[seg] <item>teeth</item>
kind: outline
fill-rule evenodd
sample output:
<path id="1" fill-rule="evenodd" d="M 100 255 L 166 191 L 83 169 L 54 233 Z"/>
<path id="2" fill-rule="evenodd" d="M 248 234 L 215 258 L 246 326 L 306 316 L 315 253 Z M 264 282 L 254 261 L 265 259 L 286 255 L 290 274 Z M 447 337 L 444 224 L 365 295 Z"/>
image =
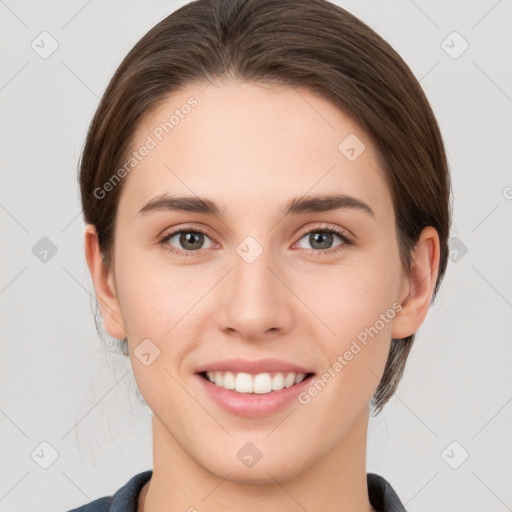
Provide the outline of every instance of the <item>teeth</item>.
<path id="1" fill-rule="evenodd" d="M 274 390 L 278 390 L 283 389 L 284 385 L 284 377 L 282 373 L 276 373 L 272 379 L 272 389 Z"/>
<path id="2" fill-rule="evenodd" d="M 237 373 L 235 381 L 235 390 L 238 392 L 248 393 L 252 393 L 254 389 L 254 384 L 253 379 L 250 374 L 244 373 Z M 216 380 L 216 385 L 218 385 L 217 382 Z"/>
<path id="3" fill-rule="evenodd" d="M 208 380 L 218 386 L 230 390 L 234 390 L 240 393 L 247 393 L 264 394 L 290 387 L 303 381 L 306 375 L 305 373 L 277 373 L 273 374 L 265 373 L 254 375 L 247 373 L 218 372 L 220 371 L 210 372 L 206 372 Z"/>
<path id="4" fill-rule="evenodd" d="M 222 386 L 226 389 L 230 390 L 235 389 L 235 387 L 236 383 L 234 374 L 230 372 L 226 372 L 224 375 L 223 381 L 223 385 Z"/>

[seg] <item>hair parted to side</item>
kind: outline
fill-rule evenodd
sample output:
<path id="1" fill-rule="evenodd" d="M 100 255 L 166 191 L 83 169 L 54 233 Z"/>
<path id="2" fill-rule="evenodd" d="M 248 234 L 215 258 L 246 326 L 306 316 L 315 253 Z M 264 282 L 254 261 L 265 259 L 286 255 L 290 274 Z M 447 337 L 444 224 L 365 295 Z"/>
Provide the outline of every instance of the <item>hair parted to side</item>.
<path id="1" fill-rule="evenodd" d="M 397 238 L 402 266 L 409 272 L 411 253 L 424 226 L 432 226 L 437 230 L 440 240 L 440 260 L 432 303 L 445 273 L 448 255 L 448 239 L 451 220 L 450 177 L 442 139 L 437 122 L 423 90 L 406 64 L 390 45 L 368 26 L 344 9 L 325 0 L 197 0 L 183 6 L 157 24 L 134 46 L 121 63 L 108 85 L 89 128 L 80 163 L 79 182 L 85 222 L 95 225 L 105 265 L 112 265 L 116 214 L 124 179 L 100 200 L 94 192 L 111 178 L 130 152 L 134 136 L 141 118 L 174 92 L 194 83 L 212 81 L 220 77 L 244 81 L 307 88 L 329 100 L 360 125 L 374 143 L 394 205 Z M 372 401 L 376 415 L 394 393 L 401 378 L 415 334 L 403 339 L 393 339 L 383 375 Z"/>

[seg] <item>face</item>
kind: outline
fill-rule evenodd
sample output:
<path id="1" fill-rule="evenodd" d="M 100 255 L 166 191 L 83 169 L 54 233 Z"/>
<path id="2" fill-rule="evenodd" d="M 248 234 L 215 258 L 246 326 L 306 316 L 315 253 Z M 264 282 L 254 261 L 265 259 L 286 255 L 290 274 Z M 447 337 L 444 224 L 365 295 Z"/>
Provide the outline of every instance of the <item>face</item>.
<path id="1" fill-rule="evenodd" d="M 383 372 L 392 337 L 401 336 L 399 305 L 406 295 L 408 280 L 400 264 L 392 200 L 377 161 L 375 149 L 365 132 L 331 103 L 307 90 L 226 81 L 212 85 L 198 84 L 172 95 L 139 124 L 132 150 L 150 147 L 125 178 L 116 218 L 114 261 L 110 276 L 120 312 L 116 322 L 104 317 L 110 335 L 119 338 L 127 336 L 135 379 L 163 434 L 200 466 L 217 476 L 243 482 L 267 482 L 271 473 L 277 479 L 292 477 L 337 450 L 358 430 L 364 428 L 369 403 Z M 258 463 L 239 463 L 261 453 Z M 216 383 L 209 382 L 200 371 L 209 371 Z M 190 198 L 178 204 L 164 198 Z M 173 116 L 171 129 L 163 124 Z M 267 392 L 269 386 L 284 389 Z M 325 201 L 327 196 L 344 198 Z"/>

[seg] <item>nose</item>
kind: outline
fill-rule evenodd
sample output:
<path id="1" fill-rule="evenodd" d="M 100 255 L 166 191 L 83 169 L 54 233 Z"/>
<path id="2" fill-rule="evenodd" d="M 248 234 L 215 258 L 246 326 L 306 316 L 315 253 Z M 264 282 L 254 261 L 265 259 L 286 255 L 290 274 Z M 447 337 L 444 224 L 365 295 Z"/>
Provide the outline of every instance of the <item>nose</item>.
<path id="1" fill-rule="evenodd" d="M 242 248 L 239 252 L 234 251 L 232 261 L 233 267 L 216 291 L 217 319 L 219 329 L 231 335 L 235 334 L 250 341 L 255 341 L 270 337 L 290 331 L 293 323 L 293 308 L 300 304 L 286 283 L 287 277 L 286 273 L 271 252 L 263 250 L 254 260 L 247 258 Z"/>

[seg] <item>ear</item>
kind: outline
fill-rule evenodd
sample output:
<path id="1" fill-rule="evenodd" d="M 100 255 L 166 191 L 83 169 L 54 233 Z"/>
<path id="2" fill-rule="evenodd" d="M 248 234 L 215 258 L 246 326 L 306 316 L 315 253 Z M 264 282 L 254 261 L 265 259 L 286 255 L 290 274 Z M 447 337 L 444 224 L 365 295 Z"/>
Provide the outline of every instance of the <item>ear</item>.
<path id="1" fill-rule="evenodd" d="M 405 280 L 400 293 L 402 309 L 395 317 L 392 328 L 392 338 L 401 339 L 412 335 L 418 330 L 427 316 L 438 273 L 440 254 L 440 246 L 438 232 L 430 226 L 423 229 L 411 257 L 411 268 L 410 273 Z"/>
<path id="2" fill-rule="evenodd" d="M 91 274 L 105 329 L 108 334 L 114 338 L 121 340 L 126 338 L 127 334 L 122 317 L 121 309 L 115 288 L 115 283 L 113 269 L 108 269 L 104 262 L 101 254 L 95 226 L 87 223 L 85 230 L 85 254 L 90 274 Z"/>

